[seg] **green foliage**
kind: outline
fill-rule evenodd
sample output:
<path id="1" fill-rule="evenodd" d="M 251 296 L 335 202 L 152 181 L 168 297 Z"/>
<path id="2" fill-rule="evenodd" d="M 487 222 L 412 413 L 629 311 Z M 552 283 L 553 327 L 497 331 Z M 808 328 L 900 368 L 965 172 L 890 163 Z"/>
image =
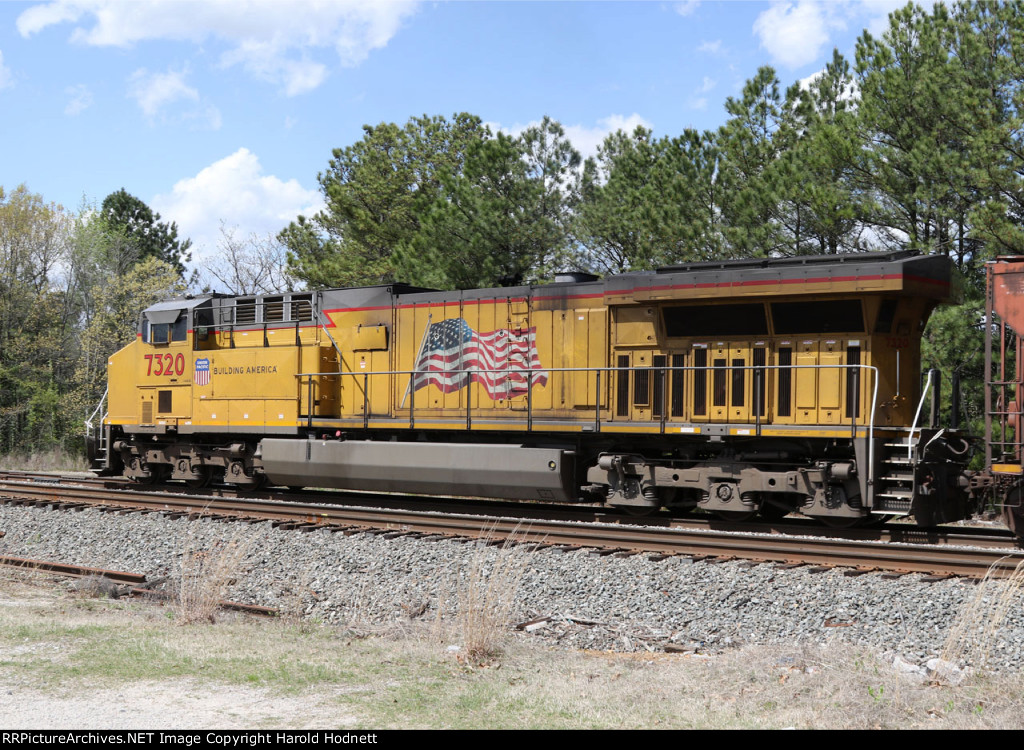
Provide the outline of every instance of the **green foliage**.
<path id="1" fill-rule="evenodd" d="M 412 118 L 403 128 L 390 122 L 364 126 L 363 139 L 343 149 L 335 149 L 327 170 L 318 177 L 328 207 L 312 218 L 301 217 L 280 233 L 279 240 L 288 247 L 290 273 L 311 286 L 345 286 L 380 283 L 394 280 L 395 274 L 392 256 L 397 248 L 409 245 L 413 236 L 420 230 L 424 215 L 441 195 L 444 182 L 460 174 L 468 149 L 491 135 L 479 118 L 464 113 L 454 115 L 450 121 L 441 116 Z"/>
<path id="2" fill-rule="evenodd" d="M 824 70 L 806 89 L 795 84 L 787 91 L 784 117 L 787 143 L 780 157 L 778 170 L 784 177 L 782 222 L 790 251 L 795 254 L 832 254 L 864 249 L 862 237 L 864 217 L 871 214 L 871 197 L 856 190 L 854 176 L 855 157 L 861 148 L 856 129 L 856 116 L 853 110 L 853 78 L 847 61 L 836 51 Z"/>
<path id="3" fill-rule="evenodd" d="M 783 104 L 778 77 L 771 68 L 763 67 L 745 84 L 740 99 L 727 98 L 725 106 L 731 117 L 718 131 L 716 141 L 720 154 L 719 163 L 720 203 L 722 215 L 722 228 L 729 254 L 738 257 L 767 257 L 791 253 L 795 250 L 788 241 L 784 229 L 784 200 L 788 181 L 796 177 L 785 169 L 787 162 L 781 159 L 784 139 L 789 135 L 783 128 Z"/>
<path id="4" fill-rule="evenodd" d="M 92 311 L 90 319 L 80 333 L 82 354 L 76 372 L 76 382 L 90 390 L 98 400 L 106 379 L 106 365 L 108 357 L 134 339 L 141 310 L 158 301 L 183 294 L 185 289 L 177 270 L 162 260 L 151 257 L 140 262 L 123 274 L 114 276 L 107 281 L 100 304 Z"/>
<path id="5" fill-rule="evenodd" d="M 146 203 L 128 193 L 123 188 L 106 196 L 101 206 L 100 215 L 112 233 L 127 241 L 133 249 L 137 259 L 157 258 L 173 266 L 180 275 L 184 275 L 185 265 L 190 259 L 191 239 L 180 240 L 176 223 L 161 222 L 159 213 L 154 213 Z"/>
<path id="6" fill-rule="evenodd" d="M 984 304 L 982 295 L 972 292 L 972 296 L 962 304 L 941 307 L 933 313 L 925 330 L 922 342 L 922 368 L 937 368 L 942 374 L 942 424 L 951 424 L 950 416 L 951 390 L 954 374 L 959 377 L 961 401 L 960 427 L 976 435 L 984 435 Z"/>
<path id="7" fill-rule="evenodd" d="M 443 288 L 469 288 L 481 286 L 506 286 L 545 278 L 556 267 L 566 263 L 571 240 L 571 214 L 578 200 L 576 172 L 582 158 L 567 140 L 562 126 L 546 117 L 541 124 L 526 129 L 518 138 L 500 132 L 495 138 L 478 141 L 468 149 L 461 174 L 447 174 L 442 193 L 423 216 L 419 231 L 396 251 L 397 266 L 408 281 Z"/>
<path id="8" fill-rule="evenodd" d="M 102 213 L 86 206 L 76 218 L 21 186 L 9 192 L 0 187 L 0 451 L 24 454 L 56 448 L 70 449 L 81 446 L 82 422 L 98 401 L 106 384 L 106 365 L 109 355 L 133 338 L 139 310 L 155 300 L 185 289 L 177 269 L 154 257 L 139 259 L 138 246 L 125 232 L 112 227 Z"/>
<path id="9" fill-rule="evenodd" d="M 0 445 L 7 451 L 47 446 L 62 436 L 65 420 L 55 409 L 57 391 L 73 370 L 75 310 L 64 291 L 51 284 L 51 279 L 68 259 L 70 221 L 59 206 L 44 203 L 41 197 L 20 186 L 9 193 L 0 188 Z"/>
<path id="10" fill-rule="evenodd" d="M 654 140 L 651 131 L 640 127 L 630 135 L 620 131 L 610 134 L 599 148 L 597 158 L 587 160 L 582 179 L 582 200 L 576 218 L 576 238 L 588 249 L 584 256 L 585 264 L 596 270 L 616 273 L 631 270 L 651 269 L 673 262 L 709 259 L 721 256 L 721 241 L 715 228 L 717 208 L 714 178 L 718 151 L 709 135 L 688 130 L 680 137 Z"/>

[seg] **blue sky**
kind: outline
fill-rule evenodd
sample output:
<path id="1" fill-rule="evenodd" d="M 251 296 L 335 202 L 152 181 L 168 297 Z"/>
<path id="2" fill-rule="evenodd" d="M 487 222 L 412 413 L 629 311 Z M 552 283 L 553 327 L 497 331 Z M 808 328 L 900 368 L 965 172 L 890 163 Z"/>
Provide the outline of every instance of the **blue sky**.
<path id="1" fill-rule="evenodd" d="M 880 34 L 889 11 L 904 4 L 887 0 L 768 2 L 385 2 L 280 0 L 54 0 L 47 2 L 0 2 L 0 187 L 24 185 L 47 200 L 74 210 L 123 187 L 178 224 L 182 235 L 192 237 L 199 261 L 215 252 L 222 224 L 242 235 L 275 233 L 298 214 L 315 212 L 321 202 L 316 175 L 325 168 L 333 150 L 359 140 L 363 123 L 400 122 L 420 114 L 474 113 L 493 126 L 514 132 L 548 115 L 562 123 L 583 155 L 591 155 L 608 131 L 644 124 L 660 136 L 716 127 L 725 120 L 724 104 L 762 64 L 775 67 L 784 86 L 817 73 L 837 48 L 852 61 L 856 39 L 866 28 Z"/>

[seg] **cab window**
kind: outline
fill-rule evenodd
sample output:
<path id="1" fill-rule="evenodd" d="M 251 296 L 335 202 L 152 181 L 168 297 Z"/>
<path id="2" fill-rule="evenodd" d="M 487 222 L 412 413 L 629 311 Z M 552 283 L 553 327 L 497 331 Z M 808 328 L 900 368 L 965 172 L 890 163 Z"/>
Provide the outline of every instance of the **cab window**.
<path id="1" fill-rule="evenodd" d="M 173 323 L 153 323 L 146 318 L 143 322 L 143 341 L 152 344 L 166 344 L 172 342 L 185 341 L 187 337 L 187 318 L 183 311 Z"/>

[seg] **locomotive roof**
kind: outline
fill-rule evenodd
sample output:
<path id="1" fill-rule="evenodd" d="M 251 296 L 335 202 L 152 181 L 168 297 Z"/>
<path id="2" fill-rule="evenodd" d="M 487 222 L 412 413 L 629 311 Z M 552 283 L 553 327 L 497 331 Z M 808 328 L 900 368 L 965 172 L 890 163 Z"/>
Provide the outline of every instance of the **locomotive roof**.
<path id="1" fill-rule="evenodd" d="M 685 264 L 661 268 L 656 271 L 625 274 L 606 278 L 604 282 L 604 296 L 609 304 L 651 301 L 659 299 L 706 299 L 727 296 L 772 296 L 811 293 L 819 294 L 908 293 L 943 300 L 950 298 L 954 266 L 946 255 L 924 255 L 909 251 L 895 251 L 767 259 L 732 260 Z"/>
<path id="2" fill-rule="evenodd" d="M 789 266 L 812 266 L 819 265 L 860 264 L 867 262 L 891 262 L 914 257 L 923 257 L 920 253 L 910 250 L 869 252 L 838 254 L 808 255 L 774 258 L 754 258 L 728 259 L 679 264 L 659 267 L 657 273 L 671 273 L 717 269 L 735 270 L 761 268 L 779 268 Z"/>
<path id="3" fill-rule="evenodd" d="M 216 297 L 223 296 L 216 294 L 205 294 L 194 297 L 178 298 L 154 304 L 146 308 L 143 312 L 152 323 L 170 323 L 174 321 L 179 313 L 184 310 L 190 310 Z"/>
<path id="4" fill-rule="evenodd" d="M 459 290 L 435 290 L 399 283 L 321 290 L 324 309 L 387 306 L 398 296 L 432 302 L 507 297 L 563 298 L 580 295 L 604 297 L 607 305 L 670 299 L 701 299 L 743 296 L 771 296 L 809 293 L 842 294 L 873 292 L 909 292 L 942 300 L 949 298 L 953 277 L 952 262 L 945 255 L 924 255 L 905 250 L 897 251 L 755 259 L 737 259 L 679 264 L 661 267 L 654 271 L 631 272 L 595 280 L 567 280 L 541 285 Z M 227 298 L 221 304 L 233 304 L 235 300 L 281 296 L 305 296 L 313 292 L 301 292 L 249 295 L 208 294 L 158 303 L 145 310 L 150 319 L 197 306 L 210 299 Z"/>

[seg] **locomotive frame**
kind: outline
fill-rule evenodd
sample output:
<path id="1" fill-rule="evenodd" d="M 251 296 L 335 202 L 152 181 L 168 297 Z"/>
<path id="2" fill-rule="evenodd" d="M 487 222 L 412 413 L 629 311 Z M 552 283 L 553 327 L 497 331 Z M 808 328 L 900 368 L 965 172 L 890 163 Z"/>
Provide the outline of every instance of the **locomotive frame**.
<path id="1" fill-rule="evenodd" d="M 249 488 L 263 482 L 420 493 L 603 502 L 633 510 L 702 508 L 730 518 L 800 512 L 837 525 L 905 514 L 926 525 L 965 518 L 977 509 L 963 474 L 970 443 L 960 431 L 940 428 L 937 372 L 920 378 L 920 334 L 933 307 L 956 298 L 953 267 L 946 257 L 891 252 L 688 264 L 608 278 L 578 277 L 546 285 L 444 292 L 401 285 L 236 297 L 214 294 L 163 302 L 142 311 L 136 340 L 110 358 L 108 411 L 89 439 L 94 468 L 144 481 L 175 479 L 199 485 L 218 480 Z"/>

